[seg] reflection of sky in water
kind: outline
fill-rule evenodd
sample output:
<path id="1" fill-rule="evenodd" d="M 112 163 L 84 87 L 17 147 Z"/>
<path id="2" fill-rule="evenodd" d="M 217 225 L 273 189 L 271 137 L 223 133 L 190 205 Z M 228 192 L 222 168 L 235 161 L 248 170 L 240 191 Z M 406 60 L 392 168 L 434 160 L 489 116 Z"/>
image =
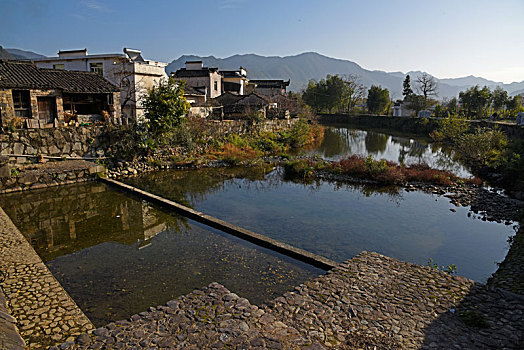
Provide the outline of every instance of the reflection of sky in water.
<path id="1" fill-rule="evenodd" d="M 423 139 L 415 139 L 407 137 L 387 135 L 383 133 L 369 130 L 368 131 L 341 127 L 325 127 L 325 136 L 321 145 L 316 149 L 310 151 L 310 154 L 320 154 L 324 159 L 337 160 L 354 154 L 366 156 L 370 155 L 377 159 L 382 159 L 408 165 L 418 163 L 425 163 L 434 168 L 453 171 L 456 174 L 463 177 L 469 177 L 472 175 L 462 165 L 453 159 L 453 152 L 431 143 Z"/>
<path id="2" fill-rule="evenodd" d="M 467 208 L 457 208 L 455 213 L 448 210 L 453 207 L 447 198 L 433 196 L 420 192 L 405 192 L 401 190 L 396 195 L 376 192 L 371 188 L 357 188 L 320 182 L 316 185 L 304 185 L 282 180 L 281 174 L 276 171 L 258 179 L 232 178 L 221 181 L 204 192 L 199 186 L 200 196 L 194 196 L 193 190 L 188 184 L 195 183 L 194 179 L 212 178 L 217 169 L 179 172 L 175 171 L 144 175 L 131 181 L 133 185 L 146 188 L 151 192 L 176 200 L 183 198 L 194 208 L 205 213 L 287 243 L 338 261 L 346 260 L 364 250 L 377 252 L 403 260 L 425 265 L 430 257 L 440 265 L 457 264 L 460 274 L 484 282 L 496 268 L 495 263 L 503 260 L 507 251 L 507 237 L 515 232 L 511 227 L 467 217 Z"/>

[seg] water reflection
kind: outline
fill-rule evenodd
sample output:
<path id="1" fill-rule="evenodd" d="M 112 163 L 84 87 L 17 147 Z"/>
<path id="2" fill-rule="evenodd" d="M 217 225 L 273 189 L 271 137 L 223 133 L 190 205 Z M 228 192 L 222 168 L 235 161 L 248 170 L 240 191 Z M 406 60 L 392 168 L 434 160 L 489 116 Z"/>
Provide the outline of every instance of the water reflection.
<path id="1" fill-rule="evenodd" d="M 508 248 L 506 240 L 514 231 L 509 227 L 468 217 L 468 207 L 454 207 L 447 198 L 434 196 L 420 192 L 406 192 L 401 188 L 332 183 L 324 180 L 305 182 L 284 179 L 279 169 L 266 174 L 260 173 L 246 177 L 246 169 L 202 169 L 190 171 L 166 171 L 153 174 L 146 174 L 126 181 L 136 186 L 173 200 L 183 199 L 196 209 L 210 215 L 337 261 L 343 261 L 365 250 L 374 251 L 403 260 L 425 265 L 430 257 L 442 265 L 457 264 L 460 274 L 479 281 L 485 281 L 496 268 L 495 262 L 502 261 Z M 191 183 L 197 184 L 198 197 L 192 192 Z M 208 183 L 208 192 L 198 180 Z M 216 179 L 210 182 L 204 179 Z"/>
<path id="2" fill-rule="evenodd" d="M 337 160 L 355 154 L 366 156 L 370 155 L 377 159 L 384 159 L 402 164 L 426 163 L 432 167 L 445 170 L 449 170 L 460 176 L 465 177 L 471 176 L 468 170 L 457 161 L 452 150 L 441 145 L 437 145 L 424 138 L 416 137 L 408 137 L 403 135 L 386 133 L 372 130 L 364 130 L 346 127 L 336 127 L 328 126 L 325 130 L 324 139 L 320 146 L 316 149 L 309 151 L 310 155 L 316 154 L 330 160 Z"/>
<path id="3" fill-rule="evenodd" d="M 214 230 L 174 214 L 167 213 L 145 202 L 128 196 L 99 183 L 89 183 L 1 196 L 0 205 L 32 244 L 55 276 L 95 325 L 100 326 L 145 310 L 149 307 L 163 304 L 169 300 L 215 281 L 223 284 L 231 290 L 259 304 L 280 295 L 322 271 Z M 217 182 L 210 181 L 204 186 L 195 178 L 186 180 L 193 185 L 195 198 L 206 189 L 212 191 Z"/>

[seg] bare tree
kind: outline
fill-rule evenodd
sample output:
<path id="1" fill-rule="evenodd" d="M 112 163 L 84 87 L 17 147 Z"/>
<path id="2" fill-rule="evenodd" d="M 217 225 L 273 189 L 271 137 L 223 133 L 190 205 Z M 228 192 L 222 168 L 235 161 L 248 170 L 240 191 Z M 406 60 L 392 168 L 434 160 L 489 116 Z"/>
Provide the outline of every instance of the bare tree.
<path id="1" fill-rule="evenodd" d="M 426 73 L 423 73 L 423 74 L 417 77 L 416 82 L 417 86 L 416 87 L 417 91 L 423 95 L 425 100 L 430 96 L 437 96 L 438 92 L 438 84 L 435 78 L 430 75 Z"/>
<path id="2" fill-rule="evenodd" d="M 358 75 L 352 74 L 342 76 L 343 81 L 346 86 L 345 96 L 347 103 L 347 109 L 349 110 L 355 106 L 358 101 L 363 99 L 366 93 L 366 87 L 362 84 Z"/>

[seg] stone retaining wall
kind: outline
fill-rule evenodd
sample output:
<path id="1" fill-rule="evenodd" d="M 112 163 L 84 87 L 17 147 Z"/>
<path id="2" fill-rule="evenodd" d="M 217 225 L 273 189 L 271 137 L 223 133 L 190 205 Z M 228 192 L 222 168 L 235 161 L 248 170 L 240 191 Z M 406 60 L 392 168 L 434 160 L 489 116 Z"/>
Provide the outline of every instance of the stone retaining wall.
<path id="1" fill-rule="evenodd" d="M 8 167 L 8 175 L 4 176 L 0 175 L 0 193 L 8 193 L 18 191 L 36 189 L 68 184 L 96 179 L 105 172 L 105 167 L 86 161 L 75 160 L 71 161 L 49 162 L 44 164 L 38 164 L 13 167 Z"/>
<path id="2" fill-rule="evenodd" d="M 428 135 L 434 130 L 438 128 L 438 123 L 439 119 L 435 118 L 421 119 L 422 118 L 400 117 L 386 116 L 366 115 L 352 116 L 344 114 L 320 114 L 317 116 L 319 123 L 325 123 L 346 124 L 361 127 L 368 127 L 384 129 L 390 129 L 424 135 Z M 478 126 L 491 128 L 496 127 L 512 138 L 524 138 L 524 126 L 500 122 L 496 122 L 485 120 L 480 121 L 474 120 L 470 121 L 472 127 Z"/>
<path id="3" fill-rule="evenodd" d="M 0 282 L 0 286 L 3 290 L 13 316 L 17 321 L 17 325 L 21 335 L 31 349 L 42 349 L 54 344 L 66 341 L 74 336 L 88 331 L 94 328 L 90 321 L 53 276 L 32 247 L 0 207 L 0 274 L 4 277 Z"/>

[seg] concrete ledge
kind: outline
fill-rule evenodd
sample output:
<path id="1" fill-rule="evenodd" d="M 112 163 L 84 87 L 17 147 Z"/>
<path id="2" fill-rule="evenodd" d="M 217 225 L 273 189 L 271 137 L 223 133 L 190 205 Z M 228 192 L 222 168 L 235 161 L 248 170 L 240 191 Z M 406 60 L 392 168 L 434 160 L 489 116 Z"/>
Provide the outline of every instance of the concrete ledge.
<path id="1" fill-rule="evenodd" d="M 336 262 L 326 258 L 275 240 L 268 237 L 242 228 L 192 209 L 161 197 L 115 180 L 107 179 L 103 178 L 102 181 L 138 195 L 146 199 L 174 210 L 179 213 L 198 222 L 205 224 L 253 243 L 272 250 L 327 271 L 337 266 Z"/>

